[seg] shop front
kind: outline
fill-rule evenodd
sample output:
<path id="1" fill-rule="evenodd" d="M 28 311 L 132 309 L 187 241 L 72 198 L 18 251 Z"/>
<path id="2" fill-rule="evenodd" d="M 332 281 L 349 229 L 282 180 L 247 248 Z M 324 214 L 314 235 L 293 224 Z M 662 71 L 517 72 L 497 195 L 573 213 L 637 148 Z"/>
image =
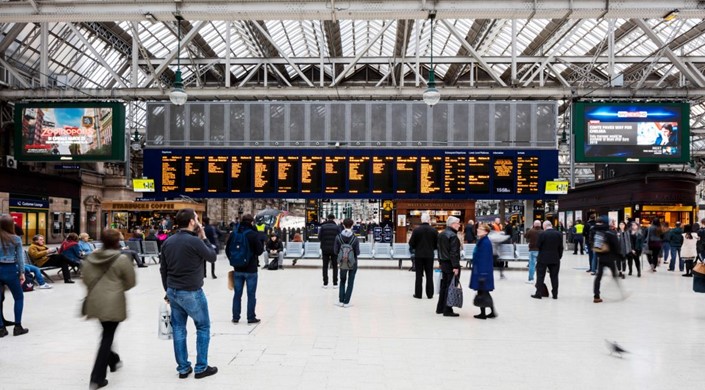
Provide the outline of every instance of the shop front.
<path id="1" fill-rule="evenodd" d="M 49 212 L 49 199 L 27 199 L 14 197 L 10 197 L 9 202 L 9 211 L 16 225 L 20 227 L 23 233 L 21 237 L 24 245 L 29 245 L 32 239 L 35 235 L 40 234 L 46 237 L 48 236 L 47 231 L 48 225 L 47 220 Z"/>
<path id="2" fill-rule="evenodd" d="M 145 202 L 133 201 L 105 201 L 102 202 L 101 206 L 103 213 L 103 226 L 107 228 L 113 228 L 121 231 L 125 237 L 136 228 L 145 229 L 152 227 L 165 230 L 172 230 L 174 218 L 178 211 L 185 208 L 193 208 L 201 220 L 206 209 L 205 204 L 179 201 L 149 201 Z"/>
<path id="3" fill-rule="evenodd" d="M 461 220 L 461 227 L 465 225 L 469 219 L 475 219 L 475 200 L 443 201 L 409 200 L 396 200 L 396 215 L 395 242 L 400 243 L 408 242 L 411 233 L 415 227 L 421 224 L 421 214 L 425 212 L 429 213 L 431 220 L 431 225 L 439 231 L 445 229 L 447 219 L 451 216 L 455 216 Z"/>

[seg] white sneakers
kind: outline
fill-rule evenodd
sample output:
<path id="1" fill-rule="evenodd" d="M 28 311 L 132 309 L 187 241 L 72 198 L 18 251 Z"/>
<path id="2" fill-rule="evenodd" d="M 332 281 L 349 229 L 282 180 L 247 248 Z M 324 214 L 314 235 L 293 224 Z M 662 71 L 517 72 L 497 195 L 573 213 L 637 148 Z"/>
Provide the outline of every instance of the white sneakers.
<path id="1" fill-rule="evenodd" d="M 344 307 L 345 306 L 344 303 L 340 302 L 336 302 L 335 305 L 340 307 Z"/>
<path id="2" fill-rule="evenodd" d="M 347 308 L 351 307 L 354 305 L 347 303 L 349 304 L 343 304 L 343 306 L 341 307 Z"/>
<path id="3" fill-rule="evenodd" d="M 53 287 L 47 283 L 44 284 L 39 286 L 38 288 L 41 289 L 50 289 Z"/>

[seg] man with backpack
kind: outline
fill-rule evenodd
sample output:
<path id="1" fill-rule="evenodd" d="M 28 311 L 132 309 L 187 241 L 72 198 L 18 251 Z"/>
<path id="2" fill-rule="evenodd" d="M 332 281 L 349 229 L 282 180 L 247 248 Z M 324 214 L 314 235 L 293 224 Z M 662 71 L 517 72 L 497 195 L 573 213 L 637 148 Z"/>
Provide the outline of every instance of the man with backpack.
<path id="1" fill-rule="evenodd" d="M 334 244 L 334 251 L 340 270 L 340 278 L 339 299 L 338 306 L 343 307 L 350 307 L 350 301 L 357 270 L 357 259 L 360 253 L 359 242 L 354 234 L 352 230 L 353 220 L 347 217 L 343 222 L 343 231 L 336 236 Z"/>
<path id="2" fill-rule="evenodd" d="M 323 281 L 323 288 L 327 288 L 329 279 L 328 276 L 329 263 L 332 267 L 333 281 L 334 288 L 338 285 L 338 272 L 336 258 L 337 253 L 334 249 L 335 241 L 341 230 L 335 222 L 335 214 L 329 214 L 326 221 L 320 225 L 318 237 L 320 241 L 320 247 L 322 254 L 323 267 L 322 271 Z"/>
<path id="3" fill-rule="evenodd" d="M 257 233 L 252 224 L 254 220 L 251 214 L 246 214 L 241 218 L 241 222 L 235 226 L 226 246 L 226 255 L 234 269 L 233 277 L 234 291 L 234 295 L 232 309 L 232 323 L 238 323 L 241 315 L 241 300 L 245 283 L 247 287 L 247 320 L 249 324 L 261 322 L 255 315 L 256 299 L 256 293 L 258 277 L 258 268 L 259 264 L 257 260 L 264 250 L 263 245 L 259 238 Z"/>

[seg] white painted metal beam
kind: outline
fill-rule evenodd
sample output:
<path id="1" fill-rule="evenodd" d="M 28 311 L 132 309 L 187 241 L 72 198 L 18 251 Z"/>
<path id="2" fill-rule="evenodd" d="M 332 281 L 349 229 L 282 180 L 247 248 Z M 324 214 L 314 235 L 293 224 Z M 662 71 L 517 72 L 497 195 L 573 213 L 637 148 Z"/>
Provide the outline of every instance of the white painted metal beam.
<path id="1" fill-rule="evenodd" d="M 174 59 L 179 55 L 178 50 L 174 50 L 170 52 L 170 53 L 162 64 L 156 69 L 154 73 L 150 74 L 144 84 L 145 86 L 149 86 L 152 82 L 154 80 L 159 77 Z M 204 26 L 209 23 L 202 21 L 196 23 L 193 27 L 181 41 L 181 46 L 185 48 Z"/>
<path id="2" fill-rule="evenodd" d="M 376 42 L 387 30 L 396 21 L 389 21 L 368 43 L 362 50 L 358 52 L 354 59 L 344 69 L 335 79 L 331 85 L 331 87 L 335 87 L 350 72 L 355 67 L 358 62 Z"/>
<path id="3" fill-rule="evenodd" d="M 73 33 L 89 51 L 93 54 L 94 58 L 98 60 L 109 73 L 111 74 L 112 78 L 124 87 L 128 87 L 124 81 L 113 69 L 105 60 L 102 55 L 98 52 L 75 26 L 71 23 L 66 24 Z"/>
<path id="4" fill-rule="evenodd" d="M 12 65 L 8 63 L 0 56 L 0 64 L 4 66 L 8 72 L 9 71 L 18 82 L 25 88 L 31 88 L 30 84 L 27 81 L 24 76 L 17 71 Z"/>
<path id="5" fill-rule="evenodd" d="M 259 31 L 272 45 L 276 49 L 279 54 L 294 70 L 306 83 L 308 85 L 313 88 L 313 83 L 309 80 L 301 70 L 298 65 L 291 61 L 291 60 L 270 35 L 268 32 L 263 29 L 259 22 L 255 21 L 257 22 L 252 23 Z"/>
<path id="6" fill-rule="evenodd" d="M 489 74 L 491 78 L 505 88 L 506 84 L 494 71 L 488 64 L 474 49 L 467 41 L 457 30 L 453 25 L 449 23 L 445 20 L 440 20 L 452 34 L 470 54 L 473 59 Z"/>
<path id="7" fill-rule="evenodd" d="M 696 1 L 686 0 L 652 1 L 634 0 L 607 1 L 603 0 L 542 0 L 529 7 L 526 0 L 497 0 L 491 1 L 437 0 L 432 7 L 437 11 L 437 19 L 512 19 L 603 18 L 660 18 L 674 9 L 680 9 L 679 18 L 705 19 L 705 9 L 699 8 Z M 340 5 L 343 9 L 331 12 L 331 0 L 315 0 L 292 2 L 278 1 L 244 0 L 225 2 L 221 0 L 179 1 L 179 10 L 186 20 L 352 20 L 427 19 L 429 6 L 418 0 L 349 0 Z M 170 20 L 175 9 L 174 1 L 154 0 L 129 1 L 125 0 L 101 1 L 66 0 L 59 2 L 42 2 L 38 10 L 29 2 L 0 2 L 0 23 L 32 22 L 79 22 L 144 21 L 147 11 L 160 20 Z"/>

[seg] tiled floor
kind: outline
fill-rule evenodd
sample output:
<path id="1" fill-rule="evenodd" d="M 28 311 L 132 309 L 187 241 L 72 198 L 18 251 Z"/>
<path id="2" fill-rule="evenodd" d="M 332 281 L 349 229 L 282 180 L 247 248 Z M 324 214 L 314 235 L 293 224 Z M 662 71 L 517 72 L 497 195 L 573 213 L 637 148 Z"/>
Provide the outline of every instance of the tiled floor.
<path id="1" fill-rule="evenodd" d="M 631 296 L 624 302 L 610 277 L 603 282 L 603 304 L 592 304 L 592 277 L 584 271 L 585 258 L 566 253 L 562 264 L 559 299 L 532 300 L 525 263 L 513 264 L 505 280 L 496 279 L 495 303 L 500 317 L 484 321 L 471 318 L 478 310 L 470 305 L 473 293 L 465 289 L 466 306 L 458 319 L 435 315 L 436 300 L 413 300 L 413 274 L 379 261 L 358 271 L 351 309 L 336 307 L 337 290 L 322 288 L 319 260 L 300 261 L 298 266 L 275 272 L 260 272 L 257 313 L 263 322 L 256 326 L 231 323 L 231 293 L 226 287 L 226 260 L 218 259 L 218 279 L 205 281 L 212 323 L 209 364 L 219 367 L 218 375 L 204 379 L 177 379 L 171 341 L 157 339 L 157 312 L 163 293 L 157 265 L 138 270 L 138 286 L 129 293 L 129 319 L 119 327 L 115 345 L 125 364 L 121 370 L 108 376 L 109 388 L 122 389 L 235 389 L 468 389 L 702 389 L 701 375 L 705 362 L 705 296 L 692 293 L 692 281 L 662 267 L 654 274 L 646 271 L 642 278 L 629 277 L 621 283 Z M 99 324 L 76 316 L 85 287 L 57 282 L 52 290 L 41 290 L 26 294 L 24 325 L 30 329 L 28 336 L 0 338 L 0 389 L 86 389 L 99 337 Z M 622 359 L 609 356 L 605 340 L 617 340 L 629 353 Z M 194 327 L 189 323 L 189 351 L 195 352 Z M 470 272 L 464 269 L 461 279 L 466 286 Z"/>

